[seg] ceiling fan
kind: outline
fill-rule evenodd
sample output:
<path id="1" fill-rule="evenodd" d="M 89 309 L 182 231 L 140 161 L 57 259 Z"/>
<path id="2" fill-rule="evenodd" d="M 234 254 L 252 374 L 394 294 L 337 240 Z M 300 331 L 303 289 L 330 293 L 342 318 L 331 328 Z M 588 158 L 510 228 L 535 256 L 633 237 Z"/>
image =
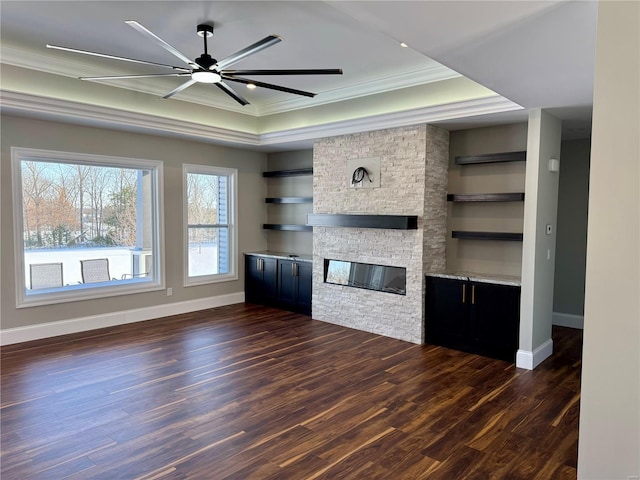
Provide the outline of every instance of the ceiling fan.
<path id="1" fill-rule="evenodd" d="M 94 77 L 79 77 L 80 79 L 93 81 L 102 80 L 166 77 L 183 77 L 189 79 L 162 97 L 166 99 L 197 83 L 203 83 L 215 85 L 243 106 L 250 103 L 230 87 L 225 81 L 230 81 L 314 98 L 314 93 L 248 79 L 242 76 L 281 75 L 311 75 L 342 74 L 342 69 L 299 69 L 277 70 L 231 70 L 227 68 L 247 57 L 282 41 L 281 37 L 277 35 L 270 35 L 255 43 L 226 57 L 219 61 L 210 56 L 207 49 L 207 38 L 213 36 L 213 24 L 197 24 L 197 34 L 204 39 L 204 53 L 196 59 L 192 60 L 136 21 L 130 20 L 124 22 L 175 56 L 188 65 L 188 68 L 135 59 L 47 44 L 47 48 L 143 64 L 173 69 L 173 73 L 155 73 L 135 75 L 104 76 Z"/>

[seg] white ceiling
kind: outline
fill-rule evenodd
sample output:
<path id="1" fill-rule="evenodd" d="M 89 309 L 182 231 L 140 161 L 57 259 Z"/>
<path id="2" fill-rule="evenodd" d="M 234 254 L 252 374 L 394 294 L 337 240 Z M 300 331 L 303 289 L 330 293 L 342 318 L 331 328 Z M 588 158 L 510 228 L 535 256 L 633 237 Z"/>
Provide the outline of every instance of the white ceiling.
<path id="1" fill-rule="evenodd" d="M 46 49 L 46 43 L 184 67 L 181 61 L 125 24 L 124 20 L 136 20 L 189 57 L 196 57 L 203 52 L 202 38 L 195 33 L 197 23 L 214 22 L 214 36 L 209 41 L 209 52 L 219 60 L 274 32 L 285 40 L 234 65 L 237 69 L 342 68 L 344 75 L 259 77 L 255 79 L 319 93 L 314 99 L 259 88 L 250 92 L 240 83 L 228 83 L 252 104 L 243 108 L 216 88 L 206 84 L 191 87 L 166 102 L 189 102 L 260 117 L 443 80 L 462 75 L 525 107 L 524 112 L 444 120 L 443 125 L 453 129 L 526 118 L 526 109 L 547 108 L 565 121 L 565 134 L 590 128 L 597 2 L 523 1 L 367 1 L 347 2 L 287 1 L 283 2 L 261 1 L 194 2 L 188 1 L 43 1 L 0 1 L 2 63 L 71 77 L 165 72 L 160 68 Z M 109 85 L 162 96 L 183 82 L 176 78 L 109 81 Z M 400 48 L 400 41 L 406 42 L 411 48 Z"/>

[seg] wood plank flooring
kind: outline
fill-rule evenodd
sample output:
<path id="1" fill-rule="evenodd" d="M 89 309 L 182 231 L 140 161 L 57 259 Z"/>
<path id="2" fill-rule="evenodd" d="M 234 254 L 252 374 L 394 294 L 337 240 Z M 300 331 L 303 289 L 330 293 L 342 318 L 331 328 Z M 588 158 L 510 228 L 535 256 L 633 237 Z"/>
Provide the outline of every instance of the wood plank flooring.
<path id="1" fill-rule="evenodd" d="M 579 330 L 554 327 L 554 355 L 534 371 L 517 370 L 513 364 L 434 346 L 421 346 L 320 322 L 304 316 L 247 303 L 167 318 L 4 347 L 1 354 L 1 479 L 6 480 L 45 479 L 128 479 L 151 480 L 178 479 L 430 479 L 576 479 L 576 472 L 582 336 Z"/>

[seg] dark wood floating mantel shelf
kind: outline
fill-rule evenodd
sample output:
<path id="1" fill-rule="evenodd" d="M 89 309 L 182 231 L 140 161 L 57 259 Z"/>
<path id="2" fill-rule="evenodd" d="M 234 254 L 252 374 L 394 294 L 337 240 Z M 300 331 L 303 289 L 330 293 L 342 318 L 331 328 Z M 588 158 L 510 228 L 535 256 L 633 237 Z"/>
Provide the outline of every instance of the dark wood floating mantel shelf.
<path id="1" fill-rule="evenodd" d="M 312 231 L 313 227 L 309 225 L 287 224 L 263 224 L 263 229 L 275 230 L 284 231 Z"/>
<path id="2" fill-rule="evenodd" d="M 302 169 L 281 170 L 275 171 L 271 171 L 263 172 L 263 177 L 285 177 L 298 176 L 313 175 L 313 168 L 304 168 Z"/>
<path id="3" fill-rule="evenodd" d="M 461 156 L 455 156 L 455 164 L 460 165 L 491 163 L 513 162 L 518 161 L 526 161 L 526 151 L 514 151 L 516 152 L 494 153 L 477 155 Z"/>
<path id="4" fill-rule="evenodd" d="M 523 241 L 523 233 L 499 232 L 489 232 L 467 231 L 452 231 L 452 238 L 462 239 L 483 240 L 490 240 L 513 241 Z"/>
<path id="5" fill-rule="evenodd" d="M 476 194 L 447 194 L 447 201 L 458 202 L 509 202 L 524 201 L 524 193 L 519 192 L 517 193 L 498 193 Z"/>
<path id="6" fill-rule="evenodd" d="M 389 229 L 412 230 L 417 229 L 417 221 L 418 217 L 415 215 L 371 215 L 349 214 L 309 214 L 307 217 L 307 224 L 312 226 L 333 227 L 368 228 Z"/>

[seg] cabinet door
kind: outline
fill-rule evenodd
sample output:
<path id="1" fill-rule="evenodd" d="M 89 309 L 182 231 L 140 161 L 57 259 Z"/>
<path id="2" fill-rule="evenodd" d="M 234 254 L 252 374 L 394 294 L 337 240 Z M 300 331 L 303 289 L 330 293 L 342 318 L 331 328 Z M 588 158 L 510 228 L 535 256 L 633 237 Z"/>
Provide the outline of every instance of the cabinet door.
<path id="1" fill-rule="evenodd" d="M 295 305 L 297 297 L 297 278 L 294 274 L 295 262 L 287 260 L 278 260 L 278 300 L 284 308 L 291 307 Z"/>
<path id="2" fill-rule="evenodd" d="M 248 302 L 264 304 L 271 304 L 275 302 L 277 291 L 277 259 L 257 256 L 245 256 L 245 297 Z"/>
<path id="3" fill-rule="evenodd" d="M 478 348 L 478 352 L 485 355 L 510 361 L 514 361 L 519 342 L 520 287 L 482 283 L 473 283 L 471 287 L 471 330 L 472 338 Z"/>
<path id="4" fill-rule="evenodd" d="M 261 287 L 261 294 L 263 298 L 267 303 L 272 304 L 276 301 L 277 295 L 277 266 L 278 262 L 277 259 L 271 258 L 263 258 L 263 275 Z"/>
<path id="5" fill-rule="evenodd" d="M 426 277 L 426 313 L 425 317 L 426 339 L 428 343 L 466 350 L 469 343 L 469 307 L 468 296 L 469 284 L 465 281 L 432 277 Z"/>
<path id="6" fill-rule="evenodd" d="M 260 257 L 247 255 L 245 258 L 245 301 L 253 303 L 260 303 L 260 298 L 261 286 L 263 278 L 260 261 Z"/>
<path id="7" fill-rule="evenodd" d="M 297 285 L 298 283 L 297 299 L 296 304 L 299 312 L 309 315 L 311 314 L 312 294 L 312 264 L 305 262 L 299 262 L 297 269 Z"/>
<path id="8" fill-rule="evenodd" d="M 283 308 L 310 315 L 311 313 L 312 264 L 305 262 L 300 262 L 284 260 L 278 260 L 278 299 L 279 305 Z"/>

